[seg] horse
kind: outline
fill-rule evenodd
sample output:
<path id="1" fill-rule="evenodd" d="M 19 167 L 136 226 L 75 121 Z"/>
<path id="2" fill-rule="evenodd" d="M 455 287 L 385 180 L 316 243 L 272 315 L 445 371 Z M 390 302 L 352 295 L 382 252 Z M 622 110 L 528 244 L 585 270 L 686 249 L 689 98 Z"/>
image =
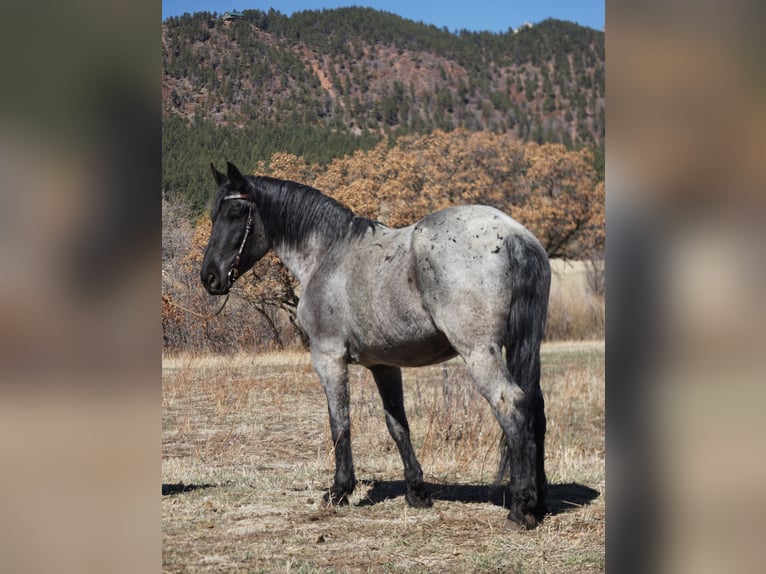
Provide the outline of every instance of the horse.
<path id="1" fill-rule="evenodd" d="M 211 208 L 212 228 L 200 270 L 201 282 L 211 295 L 227 295 L 233 283 L 271 249 L 302 285 L 296 319 L 308 340 L 311 360 L 326 394 L 335 456 L 335 478 L 323 501 L 330 506 L 346 504 L 356 485 L 350 438 L 348 364 L 358 364 L 370 369 L 383 403 L 387 427 L 401 455 L 407 488 L 405 498 L 410 507 L 432 507 L 432 497 L 424 486 L 423 473 L 412 446 L 404 405 L 401 368 L 431 365 L 460 355 L 476 388 L 488 402 L 502 430 L 497 485 L 510 476 L 506 491 L 510 496 L 507 527 L 534 529 L 544 517 L 547 486 L 544 465 L 545 412 L 540 382 L 540 346 L 546 322 L 551 272 L 546 252 L 534 235 L 514 219 L 493 207 L 476 205 L 450 207 L 431 213 L 409 227 L 393 228 L 357 215 L 336 200 L 307 185 L 267 177 L 245 176 L 229 161 L 225 176 L 210 163 L 217 190 Z"/>

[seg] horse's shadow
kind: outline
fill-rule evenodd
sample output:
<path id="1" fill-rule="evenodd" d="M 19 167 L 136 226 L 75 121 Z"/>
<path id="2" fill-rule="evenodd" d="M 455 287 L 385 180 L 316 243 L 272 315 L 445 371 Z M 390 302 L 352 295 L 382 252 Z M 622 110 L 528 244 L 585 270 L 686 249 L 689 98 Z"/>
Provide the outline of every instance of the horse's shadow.
<path id="1" fill-rule="evenodd" d="M 468 503 L 490 503 L 496 506 L 506 507 L 509 499 L 507 491 L 503 488 L 490 485 L 458 484 L 438 484 L 425 482 L 425 487 L 434 500 Z M 562 484 L 550 484 L 546 504 L 549 514 L 556 515 L 571 509 L 589 504 L 599 496 L 599 492 L 589 487 L 575 483 L 566 483 Z M 356 504 L 361 507 L 371 506 L 406 494 L 407 486 L 404 480 L 396 481 L 360 481 L 361 485 L 370 485 L 367 495 Z M 214 484 L 186 484 L 182 483 L 170 484 L 162 483 L 162 496 L 175 495 L 200 489 L 213 488 Z"/>
<path id="2" fill-rule="evenodd" d="M 172 484 L 166 483 L 162 483 L 162 496 L 174 495 L 192 491 L 199 489 L 204 489 L 213 487 L 213 484 L 185 484 L 181 482 Z"/>
<path id="3" fill-rule="evenodd" d="M 490 503 L 497 506 L 506 507 L 509 497 L 505 488 L 488 485 L 458 484 L 435 484 L 426 482 L 425 487 L 434 500 L 468 503 Z M 599 492 L 589 487 L 575 483 L 564 483 L 562 484 L 550 484 L 546 502 L 548 513 L 555 515 L 571 509 L 589 504 L 599 496 Z M 405 481 L 377 481 L 367 482 L 371 487 L 364 498 L 359 502 L 357 506 L 371 506 L 390 499 L 405 495 L 407 488 Z"/>

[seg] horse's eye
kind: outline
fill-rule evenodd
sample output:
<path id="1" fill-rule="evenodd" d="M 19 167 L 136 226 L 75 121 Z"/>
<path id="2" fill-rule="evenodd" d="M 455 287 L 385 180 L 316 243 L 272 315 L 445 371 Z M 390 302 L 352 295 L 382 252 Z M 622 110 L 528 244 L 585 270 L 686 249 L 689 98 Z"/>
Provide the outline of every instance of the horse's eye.
<path id="1" fill-rule="evenodd" d="M 238 202 L 238 204 L 233 207 L 230 212 L 232 218 L 239 219 L 247 215 L 247 208 L 245 205 Z"/>
<path id="2" fill-rule="evenodd" d="M 242 216 L 242 206 L 237 203 L 231 202 L 225 202 L 228 204 L 222 206 L 218 214 L 222 216 L 227 220 L 231 221 L 235 221 L 239 220 Z"/>

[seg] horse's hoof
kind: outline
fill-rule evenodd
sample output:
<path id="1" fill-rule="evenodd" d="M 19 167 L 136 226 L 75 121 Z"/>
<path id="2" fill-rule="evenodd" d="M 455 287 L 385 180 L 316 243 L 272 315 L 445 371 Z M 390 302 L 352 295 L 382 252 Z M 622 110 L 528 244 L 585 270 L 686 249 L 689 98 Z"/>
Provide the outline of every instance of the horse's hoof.
<path id="1" fill-rule="evenodd" d="M 430 495 L 422 488 L 418 489 L 408 489 L 405 498 L 409 505 L 414 508 L 429 508 L 433 506 L 433 501 Z"/>
<path id="2" fill-rule="evenodd" d="M 522 514 L 519 510 L 509 512 L 506 522 L 505 529 L 513 531 L 532 530 L 538 525 L 538 521 L 532 512 L 526 512 Z"/>
<path id="3" fill-rule="evenodd" d="M 526 530 L 519 524 L 508 518 L 507 518 L 504 524 L 504 530 L 511 532 L 522 532 Z"/>
<path id="4" fill-rule="evenodd" d="M 332 491 L 328 491 L 323 497 L 324 505 L 328 508 L 333 508 L 339 506 L 344 506 L 349 504 L 348 498 L 346 493 L 339 494 Z"/>

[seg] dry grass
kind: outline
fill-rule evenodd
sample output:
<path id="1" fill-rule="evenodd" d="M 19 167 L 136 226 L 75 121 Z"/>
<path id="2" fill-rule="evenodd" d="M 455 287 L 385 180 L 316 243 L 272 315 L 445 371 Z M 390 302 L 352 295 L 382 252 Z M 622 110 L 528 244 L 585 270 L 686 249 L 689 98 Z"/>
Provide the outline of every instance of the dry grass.
<path id="1" fill-rule="evenodd" d="M 604 276 L 596 274 L 594 265 L 602 265 L 594 262 L 556 259 L 550 261 L 552 273 L 546 332 L 546 340 L 577 340 L 603 338 L 605 333 L 605 299 L 603 293 L 593 289 L 596 282 Z M 603 288 L 603 282 L 599 287 Z"/>
<path id="2" fill-rule="evenodd" d="M 494 478 L 499 430 L 485 402 L 475 393 L 459 360 L 440 366 L 405 371 L 405 392 L 414 445 L 435 498 L 433 509 L 414 510 L 405 506 L 401 459 L 385 427 L 383 411 L 371 376 L 362 368 L 351 369 L 352 437 L 359 486 L 350 506 L 334 510 L 323 509 L 320 499 L 333 478 L 333 457 L 324 396 L 305 353 L 223 357 L 177 356 L 163 360 L 163 567 L 166 572 L 595 572 L 604 571 L 604 342 L 545 345 L 543 357 L 543 383 L 548 413 L 547 468 L 552 487 L 548 503 L 553 513 L 533 532 L 510 532 L 503 529 L 505 518 L 501 493 L 492 494 L 488 486 Z"/>

